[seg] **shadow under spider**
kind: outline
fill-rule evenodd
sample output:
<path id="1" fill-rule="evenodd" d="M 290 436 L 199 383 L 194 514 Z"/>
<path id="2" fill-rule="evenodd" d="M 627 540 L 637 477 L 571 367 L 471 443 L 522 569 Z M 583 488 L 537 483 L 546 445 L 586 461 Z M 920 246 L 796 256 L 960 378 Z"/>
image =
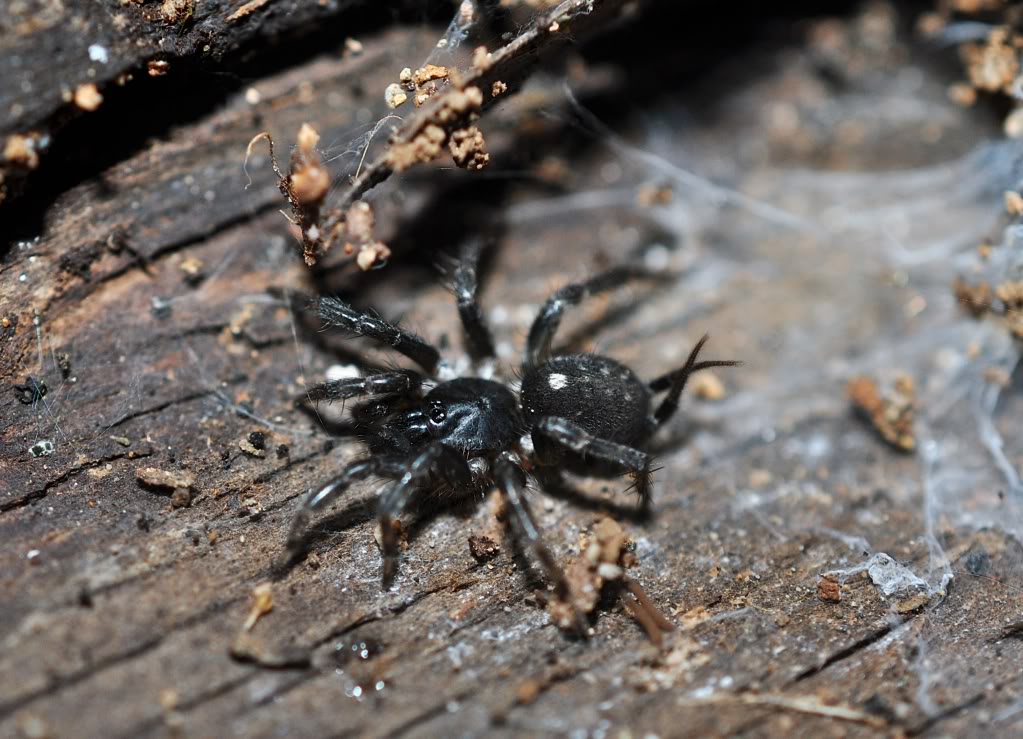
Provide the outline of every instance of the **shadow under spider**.
<path id="1" fill-rule="evenodd" d="M 654 511 L 637 503 L 625 504 L 602 498 L 598 498 L 583 492 L 569 483 L 560 472 L 549 467 L 533 470 L 542 492 L 554 498 L 567 502 L 580 509 L 608 514 L 617 519 L 639 524 L 651 522 Z"/>
<path id="2" fill-rule="evenodd" d="M 379 495 L 374 495 L 349 502 L 340 510 L 327 515 L 313 524 L 306 532 L 298 549 L 273 564 L 271 571 L 272 580 L 280 580 L 311 553 L 319 543 L 350 532 L 369 522 L 375 522 L 377 518 L 376 503 Z M 410 548 L 428 526 L 443 515 L 452 515 L 463 520 L 470 518 L 479 507 L 481 500 L 474 497 L 445 496 L 442 492 L 432 491 L 424 494 L 409 506 L 409 513 L 402 525 L 403 536 Z M 392 481 L 381 478 L 373 488 L 377 494 Z M 367 565 L 379 568 L 383 562 L 382 555 Z M 404 564 L 399 557 L 399 570 Z"/>

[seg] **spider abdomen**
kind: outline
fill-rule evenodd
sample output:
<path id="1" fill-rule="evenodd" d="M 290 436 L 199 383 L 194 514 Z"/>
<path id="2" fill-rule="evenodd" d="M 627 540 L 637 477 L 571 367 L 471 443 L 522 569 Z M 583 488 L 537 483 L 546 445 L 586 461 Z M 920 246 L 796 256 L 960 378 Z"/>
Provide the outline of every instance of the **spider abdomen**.
<path id="1" fill-rule="evenodd" d="M 650 391 L 631 369 L 612 359 L 594 354 L 559 355 L 530 370 L 523 379 L 520 394 L 523 414 L 528 425 L 532 425 L 544 417 L 559 417 L 574 422 L 593 435 L 619 444 L 632 445 L 639 444 L 651 435 L 653 426 L 650 416 Z"/>

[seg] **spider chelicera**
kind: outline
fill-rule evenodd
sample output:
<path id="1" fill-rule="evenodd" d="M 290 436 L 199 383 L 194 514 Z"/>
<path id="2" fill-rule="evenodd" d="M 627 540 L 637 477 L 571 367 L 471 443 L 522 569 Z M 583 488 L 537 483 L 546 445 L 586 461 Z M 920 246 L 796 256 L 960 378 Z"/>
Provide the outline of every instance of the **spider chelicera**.
<path id="1" fill-rule="evenodd" d="M 330 296 L 318 300 L 318 311 L 325 325 L 377 340 L 420 365 L 424 373 L 403 369 L 326 382 L 309 391 L 310 400 L 342 400 L 370 396 L 371 401 L 354 412 L 371 454 L 348 465 L 334 479 L 305 497 L 293 521 L 286 544 L 293 554 L 300 550 L 311 515 L 341 497 L 353 482 L 373 476 L 393 479 L 378 498 L 384 587 L 392 581 L 397 561 L 396 531 L 392 523 L 418 496 L 443 491 L 456 496 L 480 495 L 495 487 L 504 496 L 513 532 L 529 545 L 563 601 L 569 593 L 565 575 L 545 545 L 525 497 L 526 468 L 565 470 L 602 478 L 632 473 L 643 508 L 649 505 L 651 455 L 640 448 L 677 412 L 681 394 L 691 373 L 711 367 L 734 366 L 738 361 L 696 361 L 707 337 L 700 338 L 683 366 L 644 384 L 631 369 L 610 358 L 596 354 L 551 355 L 551 344 L 565 310 L 594 294 L 611 290 L 634 278 L 653 276 L 644 270 L 621 266 L 556 291 L 542 306 L 529 331 L 518 391 L 496 381 L 469 376 L 437 382 L 442 357 L 437 349 L 418 336 Z M 495 358 L 494 342 L 477 299 L 480 244 L 465 247 L 453 275 L 454 291 L 469 353 L 477 361 Z M 653 396 L 663 391 L 667 395 L 655 406 Z"/>

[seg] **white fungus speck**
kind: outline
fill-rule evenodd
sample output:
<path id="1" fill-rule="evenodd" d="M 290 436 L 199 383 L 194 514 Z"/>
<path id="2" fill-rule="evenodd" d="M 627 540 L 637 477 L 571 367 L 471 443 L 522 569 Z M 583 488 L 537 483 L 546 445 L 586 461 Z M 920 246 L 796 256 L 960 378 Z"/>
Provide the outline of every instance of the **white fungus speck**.
<path id="1" fill-rule="evenodd" d="M 103 46 L 99 44 L 93 44 L 88 47 L 88 52 L 90 60 L 104 64 L 108 62 L 109 57 L 107 49 Z"/>
<path id="2" fill-rule="evenodd" d="M 669 265 L 670 252 L 666 246 L 658 244 L 648 249 L 644 256 L 644 265 L 648 270 L 655 271 L 665 270 Z"/>
<path id="3" fill-rule="evenodd" d="M 326 371 L 325 376 L 328 381 L 335 381 L 345 379 L 357 378 L 361 376 L 359 368 L 354 365 L 346 365 L 336 364 L 329 367 Z"/>
<path id="4" fill-rule="evenodd" d="M 549 376 L 548 382 L 551 389 L 556 390 L 560 390 L 567 386 L 568 382 L 566 375 L 555 373 Z"/>

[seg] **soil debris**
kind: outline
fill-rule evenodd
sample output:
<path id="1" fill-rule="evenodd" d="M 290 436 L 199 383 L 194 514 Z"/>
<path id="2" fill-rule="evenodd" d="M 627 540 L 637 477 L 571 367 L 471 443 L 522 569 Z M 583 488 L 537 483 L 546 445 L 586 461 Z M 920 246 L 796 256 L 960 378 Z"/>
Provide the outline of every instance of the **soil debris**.
<path id="1" fill-rule="evenodd" d="M 606 586 L 616 584 L 623 605 L 645 630 L 649 639 L 656 645 L 661 645 L 664 633 L 674 630 L 674 625 L 663 615 L 638 583 L 625 574 L 625 569 L 635 565 L 637 561 L 630 540 L 618 523 L 611 518 L 601 517 L 594 525 L 591 533 L 582 535 L 580 542 L 580 554 L 566 568 L 571 603 L 556 598 L 548 601 L 548 610 L 553 620 L 561 629 L 574 629 L 576 613 L 589 614 L 594 611 Z"/>
<path id="2" fill-rule="evenodd" d="M 77 87 L 74 93 L 73 98 L 75 105 L 79 108 L 85 111 L 90 112 L 97 110 L 104 100 L 95 83 L 86 83 Z"/>
<path id="3" fill-rule="evenodd" d="M 468 538 L 468 543 L 471 556 L 479 563 L 484 563 L 493 559 L 500 553 L 500 545 L 487 535 L 470 535 Z"/>
<path id="4" fill-rule="evenodd" d="M 847 395 L 854 408 L 868 420 L 885 441 L 900 451 L 911 452 L 917 447 L 913 428 L 915 401 L 915 390 L 912 378 L 905 374 L 900 373 L 895 379 L 891 392 L 884 396 L 875 380 L 866 376 L 859 376 L 850 380 L 847 386 Z"/>
<path id="5" fill-rule="evenodd" d="M 953 286 L 954 295 L 964 309 L 976 317 L 981 317 L 991 309 L 993 302 L 993 293 L 990 284 L 984 280 L 972 285 L 961 279 L 957 279 Z"/>
<path id="6" fill-rule="evenodd" d="M 490 158 L 483 135 L 477 127 L 474 126 L 454 131 L 449 142 L 449 149 L 456 165 L 464 169 L 475 171 L 483 169 L 489 162 Z"/>
<path id="7" fill-rule="evenodd" d="M 837 603 L 841 601 L 841 584 L 835 579 L 828 576 L 822 576 L 818 579 L 817 586 L 817 596 L 821 601 L 831 603 Z"/>
<path id="8" fill-rule="evenodd" d="M 148 487 L 168 489 L 189 489 L 195 485 L 195 476 L 188 472 L 177 470 L 164 470 L 152 467 L 136 468 L 136 477 L 139 482 Z"/>
<path id="9" fill-rule="evenodd" d="M 253 457 L 262 458 L 266 457 L 266 435 L 260 431 L 255 431 L 248 434 L 246 437 L 239 441 L 239 448 L 245 453 Z"/>
<path id="10" fill-rule="evenodd" d="M 273 603 L 272 584 L 267 582 L 259 584 L 253 589 L 252 596 L 252 605 L 248 616 L 243 625 L 243 631 L 249 631 L 253 628 L 260 618 L 272 611 L 273 607 Z"/>

